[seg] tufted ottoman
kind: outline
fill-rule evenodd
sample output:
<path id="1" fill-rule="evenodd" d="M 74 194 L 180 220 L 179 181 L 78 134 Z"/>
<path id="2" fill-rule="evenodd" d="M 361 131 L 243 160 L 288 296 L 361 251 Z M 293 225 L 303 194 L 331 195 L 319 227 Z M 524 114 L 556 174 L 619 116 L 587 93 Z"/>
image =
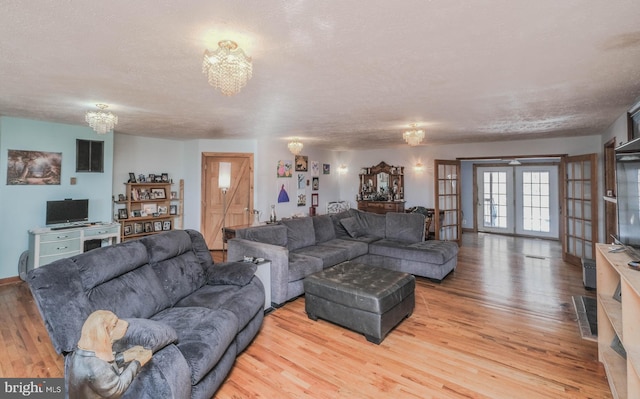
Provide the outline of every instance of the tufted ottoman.
<path id="1" fill-rule="evenodd" d="M 310 319 L 315 320 L 321 318 L 364 334 L 367 340 L 376 344 L 380 344 L 389 331 L 412 313 L 415 305 L 415 277 L 411 274 L 370 266 L 361 263 L 345 262 L 308 276 L 303 281 L 305 293 L 305 309 Z"/>

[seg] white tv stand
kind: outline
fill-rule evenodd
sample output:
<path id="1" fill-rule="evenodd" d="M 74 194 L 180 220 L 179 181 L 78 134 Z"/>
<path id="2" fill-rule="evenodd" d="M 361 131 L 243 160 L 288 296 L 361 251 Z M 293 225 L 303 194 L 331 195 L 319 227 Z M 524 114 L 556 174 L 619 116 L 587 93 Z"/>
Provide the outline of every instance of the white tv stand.
<path id="1" fill-rule="evenodd" d="M 120 242 L 120 223 L 97 223 L 54 230 L 50 228 L 37 228 L 29 230 L 29 253 L 27 270 L 39 267 L 60 259 L 76 255 L 84 252 L 85 241 L 94 240 L 98 240 L 107 241 L 109 246 Z"/>

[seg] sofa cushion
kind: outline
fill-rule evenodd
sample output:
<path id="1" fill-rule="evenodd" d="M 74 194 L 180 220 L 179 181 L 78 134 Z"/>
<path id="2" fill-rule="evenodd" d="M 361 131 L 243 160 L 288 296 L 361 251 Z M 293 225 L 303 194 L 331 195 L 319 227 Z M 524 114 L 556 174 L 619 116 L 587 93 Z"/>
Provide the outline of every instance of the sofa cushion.
<path id="1" fill-rule="evenodd" d="M 356 215 L 358 211 L 353 209 L 351 209 L 335 214 L 331 214 L 330 216 L 333 223 L 335 232 L 336 238 L 345 238 L 350 236 L 341 223 L 341 220 L 347 218 L 352 217 Z"/>
<path id="2" fill-rule="evenodd" d="M 323 261 L 319 258 L 293 252 L 289 252 L 289 259 L 288 282 L 298 281 L 313 273 L 314 273 L 323 269 Z"/>
<path id="3" fill-rule="evenodd" d="M 165 310 L 152 317 L 152 319 L 168 325 L 174 329 L 178 336 L 177 346 L 187 362 L 191 371 L 191 385 L 197 384 L 203 377 L 209 373 L 224 354 L 235 338 L 238 328 L 237 318 L 230 312 L 225 310 L 213 310 L 201 307 L 173 307 Z"/>
<path id="4" fill-rule="evenodd" d="M 291 251 L 308 246 L 315 245 L 316 241 L 312 218 L 308 217 L 302 217 L 304 218 L 286 219 L 281 221 L 280 223 L 287 227 L 287 248 Z"/>
<path id="5" fill-rule="evenodd" d="M 312 217 L 316 239 L 316 243 L 322 243 L 336 238 L 334 227 L 330 215 L 319 215 Z"/>
<path id="6" fill-rule="evenodd" d="M 128 241 L 116 246 L 106 246 L 93 251 L 88 251 L 73 257 L 72 259 L 77 265 L 83 287 L 87 290 L 91 289 L 96 286 L 128 272 L 148 263 L 149 261 L 146 247 L 139 241 Z"/>
<path id="7" fill-rule="evenodd" d="M 111 311 L 121 318 L 147 318 L 168 307 L 172 304 L 157 276 L 150 265 L 146 264 L 134 270 L 112 279 L 86 291 L 87 297 L 92 306 L 93 310 L 102 309 Z"/>
<path id="8" fill-rule="evenodd" d="M 382 239 L 369 244 L 369 251 L 370 254 L 402 259 L 404 260 L 436 264 L 444 264 L 458 254 L 458 246 L 455 242 L 430 240 L 416 243 L 412 243 L 405 241 L 399 241 L 387 239 Z"/>
<path id="9" fill-rule="evenodd" d="M 218 264 L 208 269 L 208 278 L 207 283 L 211 285 L 227 285 L 227 284 L 239 286 L 243 286 L 249 283 L 253 277 L 257 269 L 257 265 L 252 263 L 238 262 L 228 262 L 224 263 Z"/>
<path id="10" fill-rule="evenodd" d="M 326 268 L 348 260 L 349 251 L 345 248 L 341 247 L 324 245 L 315 245 L 302 248 L 293 252 L 295 253 L 310 256 L 321 259 L 322 261 L 323 268 Z"/>
<path id="11" fill-rule="evenodd" d="M 198 261 L 196 255 L 192 252 L 186 252 L 182 254 L 162 261 L 151 264 L 154 271 L 160 280 L 162 286 L 170 300 L 172 305 L 184 297 L 195 291 L 206 283 L 206 279 L 205 272 Z"/>
<path id="12" fill-rule="evenodd" d="M 377 214 L 369 212 L 358 211 L 354 216 L 358 221 L 364 234 L 360 234 L 373 237 L 384 238 L 386 234 L 386 215 L 382 214 Z"/>
<path id="13" fill-rule="evenodd" d="M 168 345 L 177 342 L 178 338 L 177 332 L 173 328 L 166 324 L 149 319 L 135 318 L 125 318 L 129 325 L 123 338 L 113 343 L 113 350 L 116 352 L 121 352 L 133 346 L 140 345 L 145 348 L 150 350 L 154 353 Z"/>
<path id="14" fill-rule="evenodd" d="M 385 237 L 389 239 L 412 242 L 420 242 L 424 240 L 425 219 L 424 215 L 416 213 L 398 213 L 392 212 L 386 214 L 386 232 Z"/>
<path id="15" fill-rule="evenodd" d="M 195 292 L 179 301 L 175 306 L 178 307 L 205 307 L 214 310 L 227 310 L 231 312 L 236 316 L 238 331 L 243 330 L 248 323 L 253 319 L 258 311 L 263 311 L 265 298 L 264 292 L 264 288 L 259 278 L 255 278 L 248 284 L 243 286 L 229 285 L 206 285 Z"/>
<path id="16" fill-rule="evenodd" d="M 262 226 L 252 227 L 244 229 L 240 229 L 236 231 L 236 237 L 245 239 L 251 241 L 287 247 L 287 230 L 286 226 L 280 225 L 268 225 L 266 226 Z"/>
<path id="17" fill-rule="evenodd" d="M 368 253 L 368 247 L 367 242 L 362 242 L 358 239 L 359 240 L 355 240 L 339 239 L 337 238 L 332 240 L 324 242 L 322 246 L 328 246 L 344 248 L 347 252 L 348 260 L 350 260 L 360 256 Z"/>
<path id="18" fill-rule="evenodd" d="M 350 217 L 339 220 L 340 222 L 350 237 L 355 238 L 364 235 L 364 230 L 360 224 L 356 217 Z"/>

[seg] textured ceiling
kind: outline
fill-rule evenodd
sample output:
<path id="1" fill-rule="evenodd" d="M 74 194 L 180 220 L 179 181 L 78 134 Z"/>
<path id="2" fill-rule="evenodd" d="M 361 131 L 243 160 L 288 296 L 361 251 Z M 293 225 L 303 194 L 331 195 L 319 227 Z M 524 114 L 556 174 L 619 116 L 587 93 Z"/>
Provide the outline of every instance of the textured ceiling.
<path id="1" fill-rule="evenodd" d="M 327 149 L 403 147 L 401 132 L 414 122 L 427 130 L 424 144 L 588 135 L 601 133 L 640 96 L 640 1 L 634 0 L 485 0 L 345 1 L 291 0 L 251 1 L 169 0 L 102 1 L 58 0 L 2 0 L 0 19 L 0 115 L 83 125 L 85 111 L 105 102 L 119 117 L 116 133 L 167 138 L 300 138 L 306 145 Z M 200 68 L 205 48 L 215 49 L 221 39 L 234 39 L 254 60 L 254 76 L 240 94 L 227 98 L 209 86 Z"/>

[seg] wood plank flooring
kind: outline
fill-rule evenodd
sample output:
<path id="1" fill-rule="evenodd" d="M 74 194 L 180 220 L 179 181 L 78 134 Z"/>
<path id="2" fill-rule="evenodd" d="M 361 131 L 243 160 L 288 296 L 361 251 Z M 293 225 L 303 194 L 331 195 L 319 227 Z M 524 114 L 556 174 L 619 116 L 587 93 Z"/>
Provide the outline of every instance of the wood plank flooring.
<path id="1" fill-rule="evenodd" d="M 381 345 L 370 344 L 362 335 L 321 320 L 313 322 L 304 313 L 304 297 L 298 298 L 266 316 L 261 332 L 245 352 L 238 357 L 234 368 L 215 398 L 452 398 L 611 398 L 603 367 L 597 360 L 597 343 L 581 340 L 571 299 L 572 295 L 596 295 L 582 287 L 582 269 L 562 262 L 558 242 L 484 234 L 464 234 L 457 270 L 440 284 L 421 278 L 417 279 L 415 312 L 387 336 Z M 0 375 L 4 377 L 55 377 L 63 375 L 61 358 L 54 352 L 26 285 L 19 283 L 0 287 L 0 343 L 4 354 L 0 359 Z"/>

